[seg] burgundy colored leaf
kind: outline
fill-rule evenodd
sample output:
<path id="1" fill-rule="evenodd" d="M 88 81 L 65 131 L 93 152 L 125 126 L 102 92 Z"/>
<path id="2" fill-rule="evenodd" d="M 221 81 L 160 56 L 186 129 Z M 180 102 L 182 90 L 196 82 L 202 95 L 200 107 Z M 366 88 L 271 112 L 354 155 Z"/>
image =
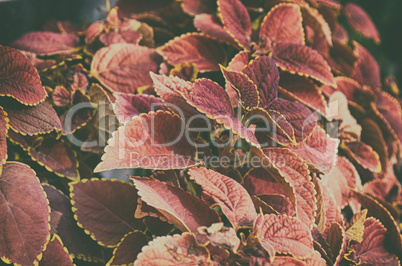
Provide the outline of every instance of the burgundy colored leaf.
<path id="1" fill-rule="evenodd" d="M 62 214 L 61 212 L 55 211 L 51 211 L 50 216 L 50 222 L 49 220 L 50 226 L 50 234 L 52 234 L 52 235 L 57 233 L 57 226 L 60 221 Z"/>
<path id="2" fill-rule="evenodd" d="M 26 34 L 22 36 L 17 40 L 12 43 L 11 46 L 21 50 L 32 52 L 41 55 L 52 55 L 56 54 L 69 53 L 74 51 L 78 47 L 79 38 L 72 34 L 65 34 L 50 32 L 32 32 Z"/>
<path id="3" fill-rule="evenodd" d="M 54 105 L 59 106 L 65 106 L 70 103 L 71 99 L 71 96 L 69 91 L 63 86 L 56 86 L 56 87 L 52 92 L 52 98 Z"/>
<path id="4" fill-rule="evenodd" d="M 78 168 L 78 164 L 75 153 L 73 151 L 70 146 L 65 143 L 64 140 L 58 140 L 51 137 L 47 137 L 40 141 L 39 147 L 34 147 L 30 146 L 28 149 L 28 152 L 32 159 L 37 162 L 48 170 L 60 176 L 66 177 L 72 180 L 79 178 Z"/>
<path id="5" fill-rule="evenodd" d="M 0 180 L 0 219 L 2 223 L 0 230 L 2 236 L 0 242 L 0 255 L 3 260 L 22 265 L 32 265 L 37 262 L 43 250 L 49 237 L 49 208 L 45 194 L 34 171 L 28 166 L 24 164 L 15 162 L 10 162 L 3 165 Z"/>
<path id="6" fill-rule="evenodd" d="M 100 35 L 99 39 L 105 46 L 109 46 L 113 44 L 120 43 L 125 43 L 138 44 L 142 38 L 142 34 L 140 32 L 136 31 L 126 31 L 124 32 L 119 32 L 121 33 L 114 32 L 104 33 Z"/>
<path id="7" fill-rule="evenodd" d="M 146 202 L 149 205 L 155 208 L 166 217 L 169 223 L 172 223 L 184 232 L 188 231 L 196 233 L 199 226 L 210 226 L 212 223 L 219 222 L 219 217 L 215 211 L 209 208 L 207 204 L 202 200 L 190 194 L 178 187 L 163 182 L 143 178 L 133 177 L 134 183 L 142 200 Z"/>
<path id="8" fill-rule="evenodd" d="M 163 104 L 160 99 L 150 95 L 141 94 L 143 95 L 127 93 L 115 93 L 116 100 L 114 106 L 114 112 L 118 117 L 121 124 L 129 120 L 134 116 L 140 115 L 142 113 L 147 113 L 151 111 L 155 112 L 158 110 L 167 110 Z"/>
<path id="9" fill-rule="evenodd" d="M 259 35 L 260 41 L 264 38 L 268 37 L 272 43 L 285 43 L 304 44 L 304 34 L 302 22 L 302 15 L 299 6 L 294 4 L 278 4 L 270 10 L 270 12 L 266 15 L 261 24 Z"/>
<path id="10" fill-rule="evenodd" d="M 318 10 L 307 5 L 302 5 L 303 21 L 304 24 L 310 26 L 317 33 L 314 35 L 318 36 L 322 34 L 323 39 L 328 45 L 332 46 L 332 34 L 331 29 L 327 22 L 327 21 L 323 16 Z"/>
<path id="11" fill-rule="evenodd" d="M 327 239 L 331 252 L 333 256 L 334 265 L 339 265 L 339 264 L 343 258 L 346 251 L 347 245 L 347 241 L 345 229 L 339 223 L 333 222 L 332 222 L 329 228 L 328 233 Z"/>
<path id="12" fill-rule="evenodd" d="M 225 28 L 232 37 L 237 41 L 240 46 L 246 50 L 249 50 L 251 41 L 250 42 L 252 31 L 252 24 L 247 10 L 240 0 L 217 0 L 218 8 L 220 17 Z"/>
<path id="13" fill-rule="evenodd" d="M 344 12 L 350 26 L 356 31 L 360 33 L 365 37 L 373 39 L 377 43 L 381 42 L 379 34 L 376 27 L 368 14 L 359 6 L 353 3 L 347 3 L 344 8 Z"/>
<path id="14" fill-rule="evenodd" d="M 372 197 L 366 194 L 353 190 L 353 196 L 357 198 L 360 203 L 362 204 L 362 208 L 369 210 L 367 216 L 371 216 L 379 220 L 384 226 L 387 230 L 384 242 L 393 244 L 387 246 L 389 250 L 398 256 L 398 259 L 401 259 L 402 255 L 402 240 L 399 227 L 394 219 L 387 209 L 376 200 Z"/>
<path id="15" fill-rule="evenodd" d="M 225 29 L 217 16 L 210 14 L 200 14 L 195 16 L 194 20 L 194 24 L 197 29 L 207 35 L 218 40 L 225 42 L 230 45 L 237 46 L 236 42 L 233 38 Z"/>
<path id="16" fill-rule="evenodd" d="M 148 244 L 148 239 L 145 234 L 139 231 L 135 231 L 129 233 L 125 235 L 121 241 L 117 246 L 113 252 L 113 256 L 110 260 L 107 265 L 127 265 L 131 264 L 136 260 L 137 256 L 141 251 L 142 247 Z"/>
<path id="17" fill-rule="evenodd" d="M 244 51 L 240 51 L 239 53 L 235 55 L 229 63 L 227 69 L 231 71 L 242 71 L 244 67 L 248 65 L 249 60 L 248 59 L 248 53 Z M 233 89 L 231 85 L 227 84 L 225 84 L 225 89 L 227 92 L 231 101 L 233 107 L 237 107 L 239 99 L 238 94 L 235 89 Z"/>
<path id="18" fill-rule="evenodd" d="M 337 23 L 335 29 L 333 33 L 333 39 L 343 44 L 347 44 L 349 38 L 348 34 L 346 30 L 341 24 Z"/>
<path id="19" fill-rule="evenodd" d="M 223 226 L 223 223 L 215 223 L 209 227 L 203 226 L 198 228 L 199 235 L 204 236 L 208 239 L 209 243 L 213 246 L 222 249 L 227 249 L 233 252 L 236 252 L 240 245 L 240 239 L 237 237 L 236 232 L 233 228 Z"/>
<path id="20" fill-rule="evenodd" d="M 249 79 L 247 75 L 241 72 L 231 71 L 227 69 L 222 66 L 221 69 L 222 72 L 227 84 L 228 84 L 238 93 L 238 97 L 243 106 L 246 108 L 258 107 L 260 101 L 258 92 L 257 87 L 254 82 Z"/>
<path id="21" fill-rule="evenodd" d="M 377 62 L 375 58 L 370 54 L 368 50 L 361 45 L 354 41 L 354 54 L 357 55 L 357 61 L 354 65 L 353 74 L 353 78 L 363 85 L 367 85 L 372 87 L 372 88 L 376 89 L 381 87 L 381 81 L 380 70 Z"/>
<path id="22" fill-rule="evenodd" d="M 24 135 L 32 135 L 48 133 L 54 130 L 61 131 L 61 126 L 60 121 L 55 110 L 47 102 L 43 102 L 35 106 L 10 105 L 4 106 L 5 110 L 8 114 L 9 122 L 10 126 L 16 131 Z"/>
<path id="23" fill-rule="evenodd" d="M 297 145 L 292 145 L 288 147 L 310 165 L 324 173 L 328 173 L 335 164 L 336 160 L 336 156 L 338 149 L 339 139 L 331 138 L 324 130 L 317 126 L 309 136 L 304 141 Z"/>
<path id="24" fill-rule="evenodd" d="M 313 253 L 313 240 L 309 228 L 304 224 L 295 218 L 282 215 L 269 214 L 258 218 L 254 226 L 254 230 L 257 230 L 260 243 L 266 251 L 272 250 L 279 253 L 289 253 L 297 257 L 307 257 Z"/>
<path id="25" fill-rule="evenodd" d="M 178 77 L 185 80 L 189 81 L 193 81 L 197 78 L 198 74 L 198 71 L 196 65 L 193 63 L 183 63 L 173 67 L 169 72 L 169 75 L 177 76 Z"/>
<path id="26" fill-rule="evenodd" d="M 73 210 L 78 223 L 82 227 L 97 241 L 103 245 L 114 247 L 118 244 L 124 235 L 135 230 L 142 230 L 144 227 L 142 221 L 134 218 L 134 214 L 137 204 L 137 191 L 132 184 L 115 181 L 91 179 L 87 179 L 82 181 L 70 184 L 70 190 L 72 197 Z"/>
<path id="27" fill-rule="evenodd" d="M 364 143 L 360 141 L 350 141 L 352 142 L 348 142 L 344 143 L 346 153 L 351 157 L 351 159 L 357 163 L 364 168 L 369 170 L 375 173 L 377 173 L 381 172 L 381 163 L 378 155 L 371 147 Z"/>
<path id="28" fill-rule="evenodd" d="M 312 78 L 322 83 L 331 85 L 336 86 L 331 70 L 326 60 L 316 51 L 312 49 L 307 46 L 302 45 L 278 43 L 273 48 L 273 58 L 278 66 L 285 71 Z"/>
<path id="29" fill-rule="evenodd" d="M 389 94 L 385 92 L 381 92 L 377 94 L 378 100 L 375 108 L 385 120 L 386 122 L 395 133 L 399 140 L 402 140 L 402 110 L 400 102 Z"/>
<path id="30" fill-rule="evenodd" d="M 234 227 L 235 228 L 246 226 L 251 226 L 257 216 L 252 200 L 245 188 L 234 180 L 226 176 L 212 170 L 209 170 L 205 168 L 194 168 L 189 170 L 190 178 L 194 179 L 195 183 L 199 184 L 202 188 L 204 193 L 208 198 L 212 198 L 221 208 L 223 212 Z"/>
<path id="31" fill-rule="evenodd" d="M 144 247 L 134 263 L 135 266 L 144 265 L 211 265 L 208 250 L 204 247 L 198 245 L 194 236 L 188 232 L 181 235 L 178 235 L 158 237 L 148 243 L 148 246 Z"/>
<path id="32" fill-rule="evenodd" d="M 86 75 L 80 72 L 75 72 L 73 76 L 73 80 L 72 84 L 69 85 L 69 90 L 72 92 L 74 92 L 80 89 L 86 92 L 87 91 L 88 81 Z"/>
<path id="33" fill-rule="evenodd" d="M 67 250 L 64 246 L 59 236 L 55 234 L 52 238 L 47 244 L 46 249 L 42 254 L 42 258 L 39 262 L 39 266 L 50 266 L 54 265 L 67 266 L 74 266 L 73 261 L 69 254 Z"/>
<path id="34" fill-rule="evenodd" d="M 290 184 L 292 188 L 293 192 L 287 192 L 287 195 L 295 206 L 297 217 L 310 228 L 313 226 L 315 217 L 316 202 L 314 185 L 311 181 L 308 168 L 304 161 L 294 153 L 285 148 L 265 148 L 263 150 L 264 154 L 273 164 L 279 171 L 282 177 L 273 176 L 279 181 Z"/>
<path id="35" fill-rule="evenodd" d="M 102 162 L 93 170 L 97 172 L 114 169 L 127 168 L 164 169 L 180 169 L 190 167 L 196 165 L 195 159 L 196 147 L 190 144 L 183 135 L 186 130 L 184 123 L 179 117 L 168 112 L 157 111 L 156 113 L 142 114 L 133 118 L 114 132 L 105 149 L 105 153 L 102 158 Z"/>
<path id="36" fill-rule="evenodd" d="M 134 93 L 138 87 L 153 84 L 149 74 L 150 71 L 157 72 L 162 59 L 153 49 L 132 44 L 122 43 L 117 43 L 103 48 L 97 51 L 91 63 L 91 74 L 97 78 L 101 83 L 111 91 L 124 92 L 129 92 Z"/>
<path id="37" fill-rule="evenodd" d="M 264 195 L 259 195 L 257 196 L 259 199 L 267 204 L 280 214 L 285 214 L 292 217 L 296 215 L 294 208 L 292 204 L 289 199 L 285 196 L 280 194 L 262 194 Z"/>
<path id="38" fill-rule="evenodd" d="M 7 114 L 1 106 L 0 108 L 0 167 L 6 161 L 7 157 L 7 135 L 9 127 L 8 125 L 8 121 Z"/>
<path id="39" fill-rule="evenodd" d="M 377 220 L 373 218 L 369 218 L 365 220 L 364 225 L 363 242 L 352 245 L 353 251 L 351 254 L 348 254 L 348 258 L 360 263 L 370 265 L 398 265 L 400 264 L 398 260 L 395 255 L 388 252 L 384 247 L 384 243 L 386 235 L 386 228 Z"/>
<path id="40" fill-rule="evenodd" d="M 247 190 L 250 195 L 275 194 L 273 193 L 286 195 L 286 194 L 280 183 L 276 182 L 276 180 L 266 171 L 262 168 L 254 168 L 245 178 L 244 182 L 244 186 Z"/>
<path id="41" fill-rule="evenodd" d="M 9 96 L 26 105 L 36 105 L 44 100 L 47 94 L 41 83 L 39 75 L 37 71 L 28 58 L 18 50 L 0 45 L 0 96 Z"/>
<path id="42" fill-rule="evenodd" d="M 196 15 L 204 13 L 213 13 L 216 9 L 216 1 L 210 0 L 183 0 L 181 4 L 182 9 L 187 13 L 191 15 Z"/>
<path id="43" fill-rule="evenodd" d="M 86 43 L 90 43 L 95 40 L 96 37 L 100 35 L 103 31 L 105 26 L 104 25 L 102 22 L 94 22 L 88 27 L 85 33 L 85 41 Z"/>
<path id="44" fill-rule="evenodd" d="M 219 64 L 223 64 L 226 60 L 225 52 L 221 46 L 214 40 L 208 37 L 198 33 L 188 33 L 175 38 L 159 48 L 160 53 L 162 54 L 168 63 L 175 65 L 187 62 L 195 64 L 199 72 L 206 72 L 219 70 Z"/>
<path id="45" fill-rule="evenodd" d="M 70 199 L 60 191 L 48 184 L 43 184 L 42 186 L 46 193 L 52 212 L 58 212 L 62 213 L 57 228 L 57 234 L 59 235 L 65 246 L 74 257 L 87 261 L 102 262 L 104 257 L 103 252 L 100 247 L 90 236 L 86 234 L 82 228 L 78 227 L 76 220 L 74 219 L 74 215 L 72 211 L 72 207 L 70 203 Z"/>
<path id="46" fill-rule="evenodd" d="M 259 93 L 261 104 L 263 108 L 267 107 L 271 102 L 277 98 L 278 94 L 277 90 L 279 82 L 279 73 L 278 69 L 274 60 L 267 56 L 262 56 L 252 61 L 243 69 L 243 73 L 245 73 L 254 83 L 257 86 Z"/>

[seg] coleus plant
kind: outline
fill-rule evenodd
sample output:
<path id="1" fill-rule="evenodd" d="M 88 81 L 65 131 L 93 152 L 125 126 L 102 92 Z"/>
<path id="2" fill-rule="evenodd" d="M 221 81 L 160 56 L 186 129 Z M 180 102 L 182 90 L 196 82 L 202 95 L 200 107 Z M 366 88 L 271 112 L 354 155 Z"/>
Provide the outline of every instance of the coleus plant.
<path id="1" fill-rule="evenodd" d="M 1 225 L 0 256 L 4 262 L 19 265 L 83 265 L 88 262 L 104 265 L 179 265 L 183 264 L 228 265 L 399 265 L 402 254 L 400 227 L 401 185 L 395 174 L 400 173 L 402 111 L 396 82 L 389 76 L 382 85 L 379 67 L 374 57 L 360 44 L 348 37 L 351 30 L 379 44 L 380 36 L 369 16 L 357 5 L 349 3 L 344 6 L 333 0 L 274 0 L 242 1 L 238 0 L 130 1 L 120 0 L 107 14 L 106 19 L 81 28 L 66 21 L 46 24 L 45 31 L 28 33 L 6 47 L 0 46 L 1 139 L 0 216 Z M 121 178 L 120 172 L 127 172 L 127 178 Z"/>

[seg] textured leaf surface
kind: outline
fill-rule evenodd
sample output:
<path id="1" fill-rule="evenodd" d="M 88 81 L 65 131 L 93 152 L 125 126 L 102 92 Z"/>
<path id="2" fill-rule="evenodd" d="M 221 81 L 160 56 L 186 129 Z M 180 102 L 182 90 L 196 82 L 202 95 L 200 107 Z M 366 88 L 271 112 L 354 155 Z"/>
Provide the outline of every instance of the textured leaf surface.
<path id="1" fill-rule="evenodd" d="M 138 44 L 142 38 L 142 34 L 140 32 L 136 31 L 127 31 L 119 33 L 115 32 L 104 33 L 100 35 L 99 39 L 101 42 L 107 46 L 118 43 L 125 43 Z"/>
<path id="2" fill-rule="evenodd" d="M 62 127 L 58 116 L 55 110 L 46 102 L 42 102 L 36 106 L 30 106 L 10 105 L 4 106 L 8 114 L 10 126 L 16 131 L 22 134 L 34 135 L 48 133 L 54 130 L 61 130 Z"/>
<path id="3" fill-rule="evenodd" d="M 355 141 L 351 142 L 347 142 L 344 144 L 346 147 L 346 151 L 349 156 L 360 165 L 364 168 L 376 173 L 382 172 L 381 171 L 381 163 L 378 155 L 371 147 L 364 143 L 360 141 Z"/>
<path id="4" fill-rule="evenodd" d="M 135 219 L 133 215 L 137 206 L 137 191 L 134 186 L 127 183 L 123 183 L 118 181 L 100 180 L 93 179 L 91 180 L 85 180 L 71 184 L 70 189 L 72 197 L 73 210 L 78 223 L 81 226 L 96 240 L 106 246 L 116 246 L 120 241 L 124 235 L 135 230 L 142 230 L 144 226 L 141 220 Z"/>
<path id="5" fill-rule="evenodd" d="M 127 265 L 132 264 L 136 260 L 137 256 L 141 251 L 142 247 L 148 244 L 148 240 L 146 236 L 143 232 L 137 231 L 126 234 L 113 252 L 113 258 L 109 261 L 107 265 Z"/>
<path id="6" fill-rule="evenodd" d="M 200 14 L 195 16 L 194 21 L 194 25 L 198 30 L 211 37 L 216 39 L 227 43 L 230 45 L 237 46 L 236 42 L 233 38 L 225 29 L 221 23 L 218 17 L 211 14 Z"/>
<path id="7" fill-rule="evenodd" d="M 376 96 L 378 96 L 378 100 L 376 108 L 381 115 L 386 121 L 395 133 L 399 140 L 402 140 L 402 110 L 400 102 L 395 98 L 385 92 L 381 92 Z"/>
<path id="8" fill-rule="evenodd" d="M 32 52 L 41 55 L 51 55 L 65 53 L 69 53 L 73 51 L 78 46 L 79 38 L 72 34 L 65 34 L 50 32 L 32 32 L 24 35 L 17 40 L 12 43 L 11 46 L 21 50 Z"/>
<path id="9" fill-rule="evenodd" d="M 304 142 L 302 142 L 298 145 L 292 145 L 288 147 L 309 164 L 313 166 L 324 173 L 328 173 L 335 164 L 336 160 L 336 156 L 338 149 L 338 140 L 330 137 L 325 131 L 319 127 L 316 127 L 310 136 L 308 136 Z"/>
<path id="10" fill-rule="evenodd" d="M 209 227 L 203 226 L 198 228 L 198 232 L 202 237 L 206 237 L 212 246 L 222 249 L 227 249 L 236 252 L 240 245 L 240 239 L 237 237 L 236 232 L 233 228 L 223 226 L 223 223 L 215 223 Z"/>
<path id="11" fill-rule="evenodd" d="M 220 17 L 225 28 L 230 34 L 239 44 L 242 47 L 246 50 L 250 50 L 250 41 L 252 30 L 252 24 L 247 10 L 240 0 L 218 0 L 218 8 Z"/>
<path id="12" fill-rule="evenodd" d="M 52 98 L 54 105 L 59 106 L 64 106 L 70 103 L 71 99 L 71 96 L 69 91 L 63 86 L 56 86 L 56 87 L 52 92 Z"/>
<path id="13" fill-rule="evenodd" d="M 382 169 L 387 169 L 389 164 L 389 154 L 387 146 L 383 135 L 379 125 L 369 118 L 365 118 L 361 123 L 362 128 L 361 141 L 372 147 L 375 152 L 379 155 L 379 161 L 380 159 Z"/>
<path id="14" fill-rule="evenodd" d="M 202 187 L 204 193 L 207 197 L 212 198 L 215 202 L 219 204 L 223 212 L 227 217 L 233 226 L 235 228 L 253 225 L 254 221 L 257 216 L 252 200 L 245 188 L 234 180 L 226 176 L 212 170 L 209 170 L 205 168 L 194 168 L 189 170 L 190 177 L 198 184 Z"/>
<path id="15" fill-rule="evenodd" d="M 94 56 L 91 65 L 91 73 L 106 87 L 112 91 L 123 92 L 129 92 L 134 93 L 138 87 L 153 84 L 149 74 L 150 71 L 157 72 L 162 59 L 153 49 L 132 44 L 118 43 L 98 50 Z"/>
<path id="16" fill-rule="evenodd" d="M 302 22 L 302 15 L 299 6 L 294 4 L 280 4 L 273 7 L 263 20 L 260 28 L 259 37 L 261 41 L 264 37 L 268 37 L 271 42 L 276 43 L 285 43 L 304 44 L 304 34 Z"/>
<path id="17" fill-rule="evenodd" d="M 285 195 L 284 189 L 280 186 L 282 185 L 276 181 L 269 173 L 262 168 L 254 168 L 245 178 L 244 183 L 244 187 L 246 188 L 250 195 L 272 194 L 276 193 Z"/>
<path id="18" fill-rule="evenodd" d="M 331 29 L 325 17 L 316 9 L 307 5 L 302 4 L 303 22 L 306 25 L 310 26 L 315 31 L 317 36 L 320 34 L 324 37 L 322 37 L 326 42 L 326 43 L 332 46 L 332 34 Z M 324 11 L 323 14 L 325 14 Z"/>
<path id="19" fill-rule="evenodd" d="M 262 217 L 262 221 L 256 221 L 254 228 L 260 229 L 258 234 L 261 245 L 268 250 L 273 250 L 280 253 L 289 253 L 297 257 L 307 257 L 313 253 L 313 240 L 309 228 L 301 222 L 295 218 L 282 215 L 269 214 Z"/>
<path id="20" fill-rule="evenodd" d="M 270 206 L 276 211 L 280 214 L 285 214 L 289 216 L 295 216 L 295 214 L 294 207 L 290 201 L 286 196 L 279 194 L 265 194 L 261 195 L 258 195 L 258 198 Z"/>
<path id="21" fill-rule="evenodd" d="M 47 184 L 42 184 L 44 190 L 45 190 L 52 212 L 59 212 L 62 214 L 57 227 L 57 234 L 59 235 L 65 246 L 74 257 L 88 261 L 103 261 L 103 253 L 99 245 L 86 234 L 82 228 L 78 227 L 76 220 L 74 219 L 74 215 L 71 209 L 70 199 L 65 195 L 54 187 Z"/>
<path id="22" fill-rule="evenodd" d="M 363 241 L 364 229 L 365 228 L 364 224 L 366 220 L 367 216 L 367 209 L 364 209 L 353 216 L 346 231 L 347 236 L 348 240 L 354 240 L 360 243 Z"/>
<path id="23" fill-rule="evenodd" d="M 179 235 L 158 237 L 153 240 L 146 246 L 142 250 L 134 264 L 135 266 L 144 265 L 209 265 L 209 251 L 204 247 L 198 245 L 193 234 L 185 233 L 181 235 Z"/>
<path id="24" fill-rule="evenodd" d="M 60 238 L 60 237 L 55 234 L 52 238 L 47 244 L 46 249 L 42 254 L 42 258 L 39 263 L 40 266 L 50 266 L 54 265 L 67 266 L 72 266 L 74 265 L 72 259 L 69 254 L 67 250 L 64 246 Z"/>
<path id="25" fill-rule="evenodd" d="M 302 45 L 290 44 L 288 43 L 284 44 L 278 43 L 273 48 L 273 58 L 278 66 L 283 70 L 292 73 L 296 73 L 303 76 L 310 77 L 322 83 L 331 85 L 336 86 L 334 79 L 329 66 L 326 60 L 316 51 L 309 47 Z"/>
<path id="26" fill-rule="evenodd" d="M 28 105 L 35 105 L 44 100 L 47 95 L 46 91 L 42 86 L 38 72 L 27 57 L 18 50 L 0 45 L 0 96 L 10 96 L 22 103 Z"/>
<path id="27" fill-rule="evenodd" d="M 340 261 L 342 260 L 347 248 L 347 240 L 345 231 L 343 227 L 339 223 L 333 222 L 332 222 L 329 228 L 327 239 L 332 255 L 333 255 L 334 265 L 339 265 Z"/>
<path id="28" fill-rule="evenodd" d="M 185 128 L 183 121 L 177 116 L 167 112 L 160 111 L 156 113 L 144 114 L 135 117 L 124 125 L 120 127 L 114 132 L 105 149 L 105 153 L 102 157 L 102 162 L 98 165 L 94 171 L 97 172 L 114 169 L 126 168 L 164 169 L 180 169 L 196 165 L 194 158 L 196 151 L 195 146 L 190 144 L 183 135 Z"/>
<path id="29" fill-rule="evenodd" d="M 197 67 L 198 71 L 205 72 L 219 70 L 219 64 L 223 64 L 226 59 L 225 52 L 221 46 L 214 40 L 201 34 L 195 33 L 181 35 L 170 41 L 163 46 L 159 48 L 161 53 L 168 62 L 173 65 L 176 65 L 184 63 L 194 63 Z"/>
<path id="30" fill-rule="evenodd" d="M 165 216 L 170 224 L 171 222 L 178 227 L 182 232 L 188 231 L 196 233 L 199 226 L 210 226 L 212 223 L 219 222 L 219 218 L 216 212 L 208 207 L 208 205 L 202 200 L 186 192 L 180 188 L 160 181 L 141 178 L 133 177 L 134 183 L 142 200 L 146 202 L 149 205 L 155 208 Z"/>
<path id="31" fill-rule="evenodd" d="M 0 180 L 0 219 L 2 222 L 0 229 L 1 238 L 0 243 L 0 256 L 8 261 L 22 265 L 32 265 L 37 262 L 40 255 L 44 249 L 49 236 L 49 209 L 45 194 L 34 171 L 28 166 L 24 164 L 15 162 L 10 162 L 3 165 Z"/>
<path id="32" fill-rule="evenodd" d="M 2 109 L 4 108 L 0 108 L 0 165 L 1 165 L 6 162 L 7 156 L 7 140 L 8 127 L 8 122 L 7 113 Z"/>
<path id="33" fill-rule="evenodd" d="M 373 39 L 376 43 L 380 43 L 380 36 L 378 32 L 376 27 L 368 14 L 359 6 L 353 3 L 347 3 L 344 8 L 344 12 L 348 21 L 349 25 L 356 31 L 360 33 L 365 37 Z"/>
<path id="34" fill-rule="evenodd" d="M 379 66 L 375 58 L 371 55 L 369 51 L 361 45 L 355 42 L 354 43 L 354 52 L 357 56 L 357 61 L 354 65 L 353 74 L 353 78 L 357 80 L 360 84 L 365 85 L 371 86 L 373 88 L 381 88 L 381 79 Z"/>

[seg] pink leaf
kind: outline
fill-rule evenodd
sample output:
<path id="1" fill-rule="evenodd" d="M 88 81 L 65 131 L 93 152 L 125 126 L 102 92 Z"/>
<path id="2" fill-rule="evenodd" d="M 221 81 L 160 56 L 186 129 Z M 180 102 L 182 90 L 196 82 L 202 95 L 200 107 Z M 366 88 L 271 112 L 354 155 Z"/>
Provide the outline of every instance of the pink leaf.
<path id="1" fill-rule="evenodd" d="M 377 62 L 373 56 L 362 46 L 356 42 L 354 42 L 354 54 L 357 55 L 358 60 L 354 65 L 353 74 L 353 78 L 357 80 L 361 84 L 370 86 L 374 89 L 381 88 L 381 81 L 380 70 Z"/>
<path id="2" fill-rule="evenodd" d="M 361 7 L 353 3 L 349 3 L 345 5 L 344 10 L 345 15 L 348 21 L 350 26 L 356 31 L 360 33 L 365 37 L 373 39 L 376 43 L 380 43 L 380 37 L 377 29 L 370 17 Z"/>
<path id="3" fill-rule="evenodd" d="M 225 42 L 230 45 L 237 46 L 236 42 L 230 34 L 225 30 L 218 17 L 215 16 L 210 14 L 200 14 L 195 16 L 194 20 L 194 24 L 197 29 L 202 32 L 211 37 L 221 41 Z"/>

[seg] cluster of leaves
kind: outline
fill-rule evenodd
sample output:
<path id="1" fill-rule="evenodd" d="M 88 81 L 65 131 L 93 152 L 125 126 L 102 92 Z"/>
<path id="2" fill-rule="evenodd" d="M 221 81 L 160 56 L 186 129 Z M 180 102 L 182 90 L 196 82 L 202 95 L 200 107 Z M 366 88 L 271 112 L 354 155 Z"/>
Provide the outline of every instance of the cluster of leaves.
<path id="1" fill-rule="evenodd" d="M 382 82 L 377 62 L 363 46 L 347 37 L 350 29 L 378 43 L 381 39 L 370 17 L 356 4 L 342 5 L 334 0 L 168 0 L 133 1 L 121 0 L 108 13 L 105 20 L 81 28 L 66 22 L 46 23 L 44 31 L 27 33 L 7 47 L 0 46 L 0 226 L 0 257 L 5 262 L 20 265 L 74 265 L 84 261 L 112 265 L 221 265 L 357 265 L 399 265 L 402 258 L 402 240 L 400 232 L 402 189 L 399 181 L 402 132 L 402 113 L 398 87 L 391 76 Z M 134 169 L 135 175 L 124 181 L 102 178 L 103 172 L 115 169 Z"/>

